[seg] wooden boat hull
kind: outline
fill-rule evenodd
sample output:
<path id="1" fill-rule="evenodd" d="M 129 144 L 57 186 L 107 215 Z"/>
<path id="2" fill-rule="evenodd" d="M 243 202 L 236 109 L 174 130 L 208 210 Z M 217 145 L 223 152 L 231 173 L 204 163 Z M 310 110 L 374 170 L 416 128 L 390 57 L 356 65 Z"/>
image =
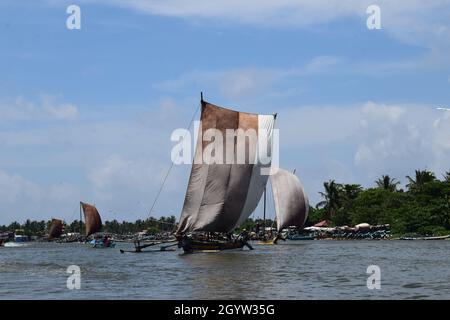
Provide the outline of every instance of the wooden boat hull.
<path id="1" fill-rule="evenodd" d="M 211 241 L 206 241 L 190 240 L 188 241 L 180 241 L 179 247 L 183 248 L 185 253 L 204 252 L 217 252 L 227 250 L 241 250 L 247 244 L 243 241 L 233 241 L 229 242 Z"/>
<path id="2" fill-rule="evenodd" d="M 259 245 L 272 245 L 276 244 L 273 239 L 269 239 L 271 240 L 261 240 L 256 243 Z"/>
<path id="3" fill-rule="evenodd" d="M 136 250 L 126 250 L 120 249 L 120 253 L 124 254 L 125 253 L 147 253 L 164 252 L 173 252 L 177 250 L 174 248 L 169 248 L 167 249 L 161 248 L 153 250 L 138 251 Z"/>

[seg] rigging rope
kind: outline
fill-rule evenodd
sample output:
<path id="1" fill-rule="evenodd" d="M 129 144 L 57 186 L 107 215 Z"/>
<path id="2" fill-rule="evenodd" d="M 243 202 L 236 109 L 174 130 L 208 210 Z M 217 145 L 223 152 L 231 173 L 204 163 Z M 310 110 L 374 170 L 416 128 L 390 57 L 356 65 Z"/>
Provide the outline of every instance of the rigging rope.
<path id="1" fill-rule="evenodd" d="M 151 207 L 149 212 L 148 217 L 150 220 L 151 214 L 162 191 L 165 183 L 173 167 L 174 163 L 175 162 L 171 161 L 171 165 L 169 167 L 161 185 L 161 186 L 158 191 Z M 190 122 L 188 127 L 188 131 L 189 131 L 194 121 L 199 109 L 201 108 L 197 107 Z M 187 133 L 183 136 L 183 141 L 186 137 Z"/>

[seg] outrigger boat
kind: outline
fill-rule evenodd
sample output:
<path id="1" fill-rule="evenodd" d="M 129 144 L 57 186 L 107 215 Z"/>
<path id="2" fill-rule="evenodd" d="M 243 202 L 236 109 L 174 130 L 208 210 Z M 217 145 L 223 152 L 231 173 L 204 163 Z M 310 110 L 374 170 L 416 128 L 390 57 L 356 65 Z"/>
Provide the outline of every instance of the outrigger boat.
<path id="1" fill-rule="evenodd" d="M 85 235 L 87 241 L 88 237 L 100 231 L 102 227 L 102 222 L 101 217 L 96 207 L 92 205 L 86 203 L 80 202 L 80 230 L 82 230 L 82 220 L 81 212 L 85 213 L 84 214 L 85 222 Z M 89 242 L 93 248 L 115 248 L 115 243 L 111 240 L 106 237 L 95 239 Z"/>
<path id="2" fill-rule="evenodd" d="M 133 242 L 135 247 L 134 250 L 126 250 L 120 249 L 121 254 L 122 253 L 141 253 L 155 252 L 159 252 L 176 251 L 176 248 L 173 248 L 178 244 L 176 240 L 174 241 L 156 241 L 148 243 L 141 244 L 141 241 L 137 240 Z M 157 245 L 166 244 L 169 243 L 173 243 L 168 245 L 158 247 L 158 249 L 150 250 L 143 251 L 143 249 L 150 247 L 156 246 Z"/>
<path id="3" fill-rule="evenodd" d="M 258 205 L 266 185 L 271 164 L 271 158 L 263 162 L 260 154 L 264 152 L 265 157 L 272 153 L 272 136 L 276 114 L 266 115 L 254 114 L 236 111 L 218 106 L 205 101 L 201 97 L 201 112 L 196 151 L 179 224 L 176 233 L 179 247 L 186 253 L 219 251 L 235 249 L 241 249 L 245 246 L 251 250 L 252 246 L 248 243 L 249 237 L 246 231 L 234 236 L 233 231 L 249 217 Z M 245 136 L 241 139 L 235 135 L 231 143 L 218 138 L 228 137 L 229 132 L 254 132 L 254 139 Z M 244 161 L 237 161 L 236 152 L 241 152 L 244 147 Z M 209 132 L 219 133 L 222 137 L 206 138 Z M 204 157 L 203 151 L 211 150 L 211 154 Z M 225 152 L 218 152 L 216 148 L 220 148 Z M 262 169 L 267 169 L 267 174 L 263 173 Z"/>

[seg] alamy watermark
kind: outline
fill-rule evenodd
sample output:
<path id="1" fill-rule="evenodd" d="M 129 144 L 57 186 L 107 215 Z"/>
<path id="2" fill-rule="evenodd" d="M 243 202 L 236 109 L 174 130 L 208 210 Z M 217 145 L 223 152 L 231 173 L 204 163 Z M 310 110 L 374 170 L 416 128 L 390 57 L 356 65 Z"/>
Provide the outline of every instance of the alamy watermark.
<path id="1" fill-rule="evenodd" d="M 377 290 L 381 289 L 381 270 L 379 266 L 377 265 L 371 265 L 367 267 L 366 273 L 370 275 L 367 280 L 367 288 L 370 290 L 377 289 Z"/>
<path id="2" fill-rule="evenodd" d="M 69 14 L 66 21 L 66 25 L 67 29 L 72 30 L 80 30 L 81 28 L 81 10 L 79 6 L 77 5 L 69 5 L 66 10 L 66 13 Z"/>
<path id="3" fill-rule="evenodd" d="M 377 5 L 371 5 L 367 7 L 366 12 L 366 13 L 370 15 L 367 19 L 366 24 L 368 29 L 371 30 L 377 30 L 381 29 L 381 8 Z"/>
<path id="4" fill-rule="evenodd" d="M 66 272 L 71 275 L 67 278 L 66 284 L 68 289 L 71 290 L 75 290 L 73 289 L 80 290 L 81 288 L 81 270 L 79 266 L 75 265 L 71 265 L 67 268 Z"/>
<path id="5" fill-rule="evenodd" d="M 171 160 L 175 165 L 186 164 L 258 164 L 261 168 L 261 175 L 269 175 L 275 173 L 279 163 L 279 130 L 259 128 L 257 132 L 255 129 L 229 129 L 221 130 L 212 128 L 202 131 L 201 137 L 198 137 L 199 128 L 201 128 L 201 122 L 197 121 L 194 124 L 194 140 L 189 130 L 180 128 L 173 131 L 171 137 L 171 141 L 177 142 L 173 147 L 171 153 Z M 195 141 L 197 141 L 195 154 L 193 158 L 193 153 Z"/>

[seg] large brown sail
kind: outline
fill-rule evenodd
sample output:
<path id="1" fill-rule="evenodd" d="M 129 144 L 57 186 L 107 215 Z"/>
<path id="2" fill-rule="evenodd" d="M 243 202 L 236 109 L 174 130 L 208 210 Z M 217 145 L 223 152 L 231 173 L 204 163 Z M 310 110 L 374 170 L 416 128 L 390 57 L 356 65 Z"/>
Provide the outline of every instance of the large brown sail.
<path id="1" fill-rule="evenodd" d="M 86 237 L 90 235 L 100 231 L 102 226 L 102 223 L 100 215 L 98 211 L 95 206 L 86 203 L 80 202 L 80 203 L 82 207 L 85 219 L 85 233 Z"/>
<path id="2" fill-rule="evenodd" d="M 297 176 L 285 170 L 277 168 L 276 173 L 270 176 L 273 193 L 277 222 L 277 229 L 280 231 L 288 227 L 293 226 L 300 228 L 302 228 L 307 218 L 309 209 L 309 204 L 307 196 Z"/>
<path id="3" fill-rule="evenodd" d="M 260 173 L 263 167 L 270 167 L 270 163 L 263 163 L 259 161 L 258 152 L 261 143 L 269 144 L 264 150 L 269 149 L 271 153 L 272 141 L 272 135 L 275 117 L 274 115 L 262 115 L 239 112 L 224 108 L 202 101 L 201 120 L 198 137 L 196 151 L 177 233 L 181 234 L 198 231 L 219 232 L 230 232 L 249 217 L 257 206 L 269 177 Z M 203 153 L 211 143 L 218 143 L 216 138 L 212 141 L 205 141 L 204 135 L 210 128 L 221 132 L 224 138 L 227 134 L 227 130 L 255 131 L 257 139 L 244 139 L 245 149 L 245 159 L 244 163 L 236 161 L 236 156 L 231 163 L 226 160 L 229 155 L 226 145 L 223 154 L 222 163 L 213 163 L 205 161 Z M 239 147 L 236 139 L 231 147 L 236 151 Z M 268 135 L 262 139 L 261 134 Z M 227 144 L 224 140 L 222 146 Z"/>
<path id="4" fill-rule="evenodd" d="M 59 238 L 61 235 L 63 231 L 63 224 L 62 220 L 56 219 L 52 219 L 51 224 L 49 230 L 49 239 Z"/>

